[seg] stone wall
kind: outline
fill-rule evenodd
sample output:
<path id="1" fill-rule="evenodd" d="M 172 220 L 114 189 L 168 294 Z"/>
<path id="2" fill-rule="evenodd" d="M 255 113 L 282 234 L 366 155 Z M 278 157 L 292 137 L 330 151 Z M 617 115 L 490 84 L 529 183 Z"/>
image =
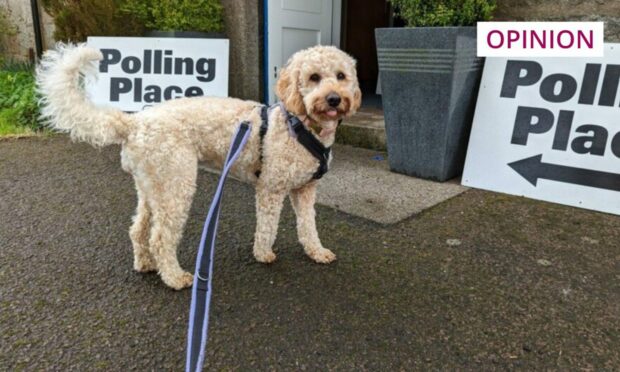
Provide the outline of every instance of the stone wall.
<path id="1" fill-rule="evenodd" d="M 29 61 L 35 54 L 35 48 L 33 22 L 30 1 L 24 0 L 0 0 L 0 7 L 7 11 L 12 24 L 16 29 L 16 34 L 9 37 L 3 37 L 1 41 L 1 46 L 2 54 L 6 59 L 20 61 Z M 54 41 L 52 36 L 54 29 L 53 20 L 40 6 L 40 17 L 43 40 L 42 41 L 44 49 L 48 48 L 53 45 Z"/>
<path id="2" fill-rule="evenodd" d="M 497 8 L 494 16 L 494 20 L 503 21 L 509 20 L 518 21 L 605 21 L 605 41 L 610 42 L 620 42 L 620 0 L 497 0 Z"/>
<path id="3" fill-rule="evenodd" d="M 262 29 L 262 0 L 222 0 L 224 11 L 225 32 L 230 40 L 230 65 L 229 96 L 260 101 L 262 91 L 261 86 L 262 80 L 261 65 L 262 37 L 260 33 Z"/>

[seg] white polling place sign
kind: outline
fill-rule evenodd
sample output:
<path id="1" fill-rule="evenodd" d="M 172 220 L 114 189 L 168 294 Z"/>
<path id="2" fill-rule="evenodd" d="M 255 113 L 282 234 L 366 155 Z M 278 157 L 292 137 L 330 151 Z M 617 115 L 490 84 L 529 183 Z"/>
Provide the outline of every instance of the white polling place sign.
<path id="1" fill-rule="evenodd" d="M 617 214 L 620 214 L 620 44 L 605 44 L 604 57 L 571 58 L 486 58 L 462 180 L 463 185 Z"/>
<path id="2" fill-rule="evenodd" d="M 87 84 L 86 88 L 94 104 L 110 106 L 126 111 L 138 111 L 163 101 L 177 98 L 207 95 L 226 97 L 228 93 L 229 55 L 229 40 L 223 39 L 177 38 L 108 37 L 88 37 L 87 45 L 101 50 L 104 59 L 100 62 L 98 79 Z"/>

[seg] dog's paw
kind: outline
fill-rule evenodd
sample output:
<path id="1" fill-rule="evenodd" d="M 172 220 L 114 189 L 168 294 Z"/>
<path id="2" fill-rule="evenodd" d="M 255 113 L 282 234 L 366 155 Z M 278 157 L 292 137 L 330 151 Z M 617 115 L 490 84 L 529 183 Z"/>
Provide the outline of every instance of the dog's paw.
<path id="1" fill-rule="evenodd" d="M 168 276 L 162 275 L 162 279 L 166 285 L 173 289 L 178 290 L 184 289 L 192 286 L 193 282 L 193 275 L 187 272 L 181 272 L 181 274 L 173 276 Z"/>
<path id="2" fill-rule="evenodd" d="M 139 259 L 136 257 L 134 257 L 134 270 L 141 273 L 145 273 L 150 272 L 157 271 L 157 265 L 155 261 L 151 258 L 146 257 L 148 258 L 143 257 Z"/>
<path id="3" fill-rule="evenodd" d="M 308 251 L 307 254 L 311 259 L 318 263 L 321 263 L 326 264 L 332 262 L 336 260 L 336 256 L 331 250 L 324 248 L 310 251 Z"/>
<path id="4" fill-rule="evenodd" d="M 261 252 L 254 252 L 254 256 L 257 261 L 263 263 L 271 263 L 275 261 L 276 260 L 276 256 L 274 252 L 273 251 Z"/>

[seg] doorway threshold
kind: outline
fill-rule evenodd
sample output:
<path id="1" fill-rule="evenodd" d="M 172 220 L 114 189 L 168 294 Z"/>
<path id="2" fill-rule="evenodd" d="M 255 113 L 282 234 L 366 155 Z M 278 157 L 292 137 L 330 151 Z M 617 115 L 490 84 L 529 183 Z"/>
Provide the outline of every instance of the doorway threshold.
<path id="1" fill-rule="evenodd" d="M 373 107 L 362 107 L 353 117 L 345 119 L 337 131 L 336 140 L 337 143 L 344 144 L 356 147 L 374 150 L 385 151 L 387 147 L 386 146 L 385 123 L 382 109 Z"/>

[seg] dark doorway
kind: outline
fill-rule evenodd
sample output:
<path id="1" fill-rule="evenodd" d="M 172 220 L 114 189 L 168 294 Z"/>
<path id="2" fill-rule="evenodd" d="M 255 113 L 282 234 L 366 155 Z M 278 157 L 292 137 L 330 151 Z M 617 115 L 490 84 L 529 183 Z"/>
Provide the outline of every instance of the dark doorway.
<path id="1" fill-rule="evenodd" d="M 372 107 L 381 108 L 381 97 L 376 92 L 378 77 L 378 67 L 374 29 L 381 27 L 388 27 L 390 23 L 391 8 L 387 0 L 366 0 L 362 1 L 350 0 L 343 0 L 342 40 L 341 44 L 343 49 L 357 60 L 357 67 L 358 77 L 363 95 L 363 107 Z"/>

